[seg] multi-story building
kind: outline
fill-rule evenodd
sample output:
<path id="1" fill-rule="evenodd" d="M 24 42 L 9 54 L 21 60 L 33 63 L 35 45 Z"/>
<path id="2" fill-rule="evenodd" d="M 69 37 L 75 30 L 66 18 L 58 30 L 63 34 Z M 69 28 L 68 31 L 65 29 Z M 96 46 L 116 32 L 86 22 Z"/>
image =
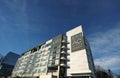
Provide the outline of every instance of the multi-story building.
<path id="1" fill-rule="evenodd" d="M 88 43 L 84 36 L 81 25 L 75 28 L 67 32 L 66 31 L 66 36 L 62 35 L 62 34 L 55 37 L 49 40 L 38 45 L 38 46 L 31 49 L 23 53 L 19 59 L 18 60 L 16 64 L 12 73 L 12 77 L 26 77 L 31 78 L 29 77 L 44 78 L 95 78 L 95 74 L 94 65 L 90 48 Z"/>
<path id="2" fill-rule="evenodd" d="M 1 55 L 0 64 L 0 78 L 4 78 L 5 77 L 6 78 L 10 76 L 11 76 L 12 72 L 13 69 L 17 61 L 20 56 L 20 55 L 17 54 L 12 52 L 8 52 L 4 57 L 2 56 Z"/>

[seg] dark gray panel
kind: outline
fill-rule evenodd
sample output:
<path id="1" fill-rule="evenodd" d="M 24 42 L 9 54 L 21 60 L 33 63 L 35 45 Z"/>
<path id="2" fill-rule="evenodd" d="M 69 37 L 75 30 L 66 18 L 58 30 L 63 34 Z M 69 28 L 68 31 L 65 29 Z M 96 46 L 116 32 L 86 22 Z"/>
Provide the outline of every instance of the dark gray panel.
<path id="1" fill-rule="evenodd" d="M 78 34 L 72 36 L 71 39 L 71 48 L 72 52 L 84 49 L 85 48 L 84 43 L 84 42 L 83 38 L 82 33 L 78 33 Z"/>

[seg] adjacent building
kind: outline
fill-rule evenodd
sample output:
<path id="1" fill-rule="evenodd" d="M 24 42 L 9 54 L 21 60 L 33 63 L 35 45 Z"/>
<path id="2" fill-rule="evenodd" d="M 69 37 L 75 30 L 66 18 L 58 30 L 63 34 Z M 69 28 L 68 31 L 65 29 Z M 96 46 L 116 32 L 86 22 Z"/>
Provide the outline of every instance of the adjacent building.
<path id="1" fill-rule="evenodd" d="M 17 60 L 17 59 L 21 56 L 17 54 L 12 52 L 8 52 L 6 56 L 2 57 L 1 56 L 0 63 L 0 77 L 4 77 L 8 78 L 6 77 L 11 76 L 12 72 L 13 69 L 15 64 L 16 64 Z"/>
<path id="2" fill-rule="evenodd" d="M 19 59 L 18 60 L 16 64 L 12 73 L 12 77 L 24 77 L 22 78 L 26 77 L 31 78 L 29 77 L 42 78 L 95 78 L 95 73 L 93 60 L 89 44 L 85 37 L 81 26 L 79 26 L 75 28 L 66 32 L 66 36 L 65 36 L 61 34 L 47 41 L 42 43 L 35 47 L 23 53 Z"/>

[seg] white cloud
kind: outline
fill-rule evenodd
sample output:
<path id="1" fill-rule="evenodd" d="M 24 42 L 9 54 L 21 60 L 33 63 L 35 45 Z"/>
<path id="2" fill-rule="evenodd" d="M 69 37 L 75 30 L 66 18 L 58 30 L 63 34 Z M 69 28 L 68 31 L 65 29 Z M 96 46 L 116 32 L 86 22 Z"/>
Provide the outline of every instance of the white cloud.
<path id="1" fill-rule="evenodd" d="M 105 57 L 101 57 L 101 58 L 95 60 L 95 65 L 99 65 L 104 68 L 106 69 L 110 69 L 114 71 L 119 70 L 120 70 L 119 65 L 120 67 L 120 61 L 118 56 L 108 56 L 110 57 L 106 56 Z"/>
<path id="2" fill-rule="evenodd" d="M 39 24 L 38 26 L 38 21 L 39 19 L 32 18 L 32 21 L 29 20 L 31 20 L 29 15 L 28 14 L 27 10 L 28 6 L 26 0 L 10 0 L 12 1 L 8 0 L 3 0 L 2 2 L 5 4 L 7 4 L 3 6 L 8 8 L 7 9 L 11 12 L 9 13 L 13 13 L 15 15 L 10 14 L 12 15 L 7 14 L 5 10 L 3 9 L 0 10 L 0 21 L 2 21 L 0 28 L 1 31 L 6 32 L 10 32 L 8 31 L 15 33 L 19 33 L 28 34 L 26 35 L 33 33 L 31 34 L 37 33 L 42 34 L 44 33 L 39 31 L 47 31 L 49 28 L 46 26 L 42 24 Z M 37 24 L 36 22 L 37 20 Z"/>
<path id="3" fill-rule="evenodd" d="M 93 53 L 95 60 L 95 64 L 99 65 L 106 69 L 110 68 L 111 70 L 112 68 L 113 72 L 120 71 L 120 66 L 119 68 L 120 64 L 120 58 L 119 60 L 120 51 L 120 23 L 118 23 L 118 24 L 111 28 L 110 29 L 109 27 L 107 31 L 102 31 L 101 29 L 101 32 L 98 32 L 91 35 L 89 41 L 90 39 L 90 42 Z"/>
<path id="4" fill-rule="evenodd" d="M 93 48 L 93 52 L 98 53 L 111 53 L 109 52 L 117 51 L 119 49 L 120 43 L 120 27 L 115 27 L 117 28 L 113 28 L 107 31 L 102 32 L 102 29 L 101 32 L 96 33 L 91 36 L 90 39 L 91 46 L 93 47 L 92 50 Z"/>

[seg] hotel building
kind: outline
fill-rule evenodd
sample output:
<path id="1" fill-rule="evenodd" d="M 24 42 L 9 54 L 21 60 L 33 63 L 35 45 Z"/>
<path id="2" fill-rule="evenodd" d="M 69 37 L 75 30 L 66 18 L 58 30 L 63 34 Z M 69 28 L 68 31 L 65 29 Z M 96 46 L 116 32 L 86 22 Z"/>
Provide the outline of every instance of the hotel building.
<path id="1" fill-rule="evenodd" d="M 75 28 L 66 32 L 66 36 L 62 35 L 62 34 L 55 37 L 49 40 L 38 45 L 38 46 L 31 49 L 23 53 L 19 59 L 18 60 L 16 64 L 12 73 L 12 77 L 29 78 L 95 78 L 95 72 L 93 60 L 91 52 L 90 47 L 87 40 L 86 39 L 82 30 L 82 26 L 79 26 Z"/>

